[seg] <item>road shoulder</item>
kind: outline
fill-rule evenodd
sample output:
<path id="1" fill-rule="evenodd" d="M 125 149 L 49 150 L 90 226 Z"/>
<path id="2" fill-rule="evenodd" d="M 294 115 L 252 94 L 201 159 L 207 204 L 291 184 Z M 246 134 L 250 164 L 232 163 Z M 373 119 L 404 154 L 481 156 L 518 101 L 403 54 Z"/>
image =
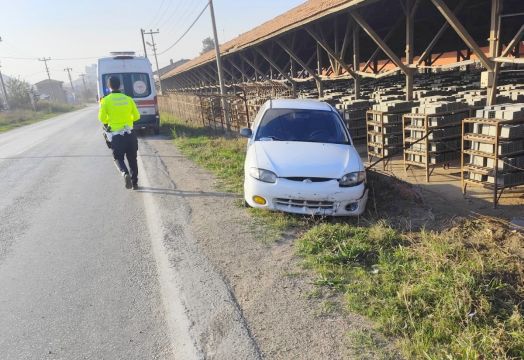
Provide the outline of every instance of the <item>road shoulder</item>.
<path id="1" fill-rule="evenodd" d="M 244 209 L 238 206 L 240 198 L 216 191 L 216 180 L 212 175 L 181 155 L 169 139 L 142 139 L 149 148 L 148 156 L 155 154 L 165 166 L 165 171 L 176 189 L 171 200 L 182 203 L 188 208 L 186 220 L 196 246 L 209 261 L 232 291 L 248 327 L 260 350 L 262 357 L 274 359 L 345 359 L 354 355 L 348 335 L 354 332 L 371 329 L 372 325 L 360 316 L 349 314 L 340 308 L 339 295 L 323 293 L 312 283 L 310 273 L 301 266 L 301 261 L 295 254 L 293 238 L 284 238 L 272 243 L 263 242 L 259 233 L 264 231 Z"/>

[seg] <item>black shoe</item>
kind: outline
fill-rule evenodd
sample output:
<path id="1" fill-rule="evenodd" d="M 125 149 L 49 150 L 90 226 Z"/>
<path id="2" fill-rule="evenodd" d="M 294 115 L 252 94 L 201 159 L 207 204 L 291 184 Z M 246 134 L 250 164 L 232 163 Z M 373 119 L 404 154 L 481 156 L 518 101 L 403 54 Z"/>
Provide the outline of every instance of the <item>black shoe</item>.
<path id="1" fill-rule="evenodd" d="M 131 189 L 132 187 L 132 181 L 130 175 L 126 173 L 127 174 L 124 174 L 125 185 L 126 189 Z"/>
<path id="2" fill-rule="evenodd" d="M 132 188 L 134 190 L 138 190 L 139 188 L 138 184 L 137 183 L 133 183 Z"/>

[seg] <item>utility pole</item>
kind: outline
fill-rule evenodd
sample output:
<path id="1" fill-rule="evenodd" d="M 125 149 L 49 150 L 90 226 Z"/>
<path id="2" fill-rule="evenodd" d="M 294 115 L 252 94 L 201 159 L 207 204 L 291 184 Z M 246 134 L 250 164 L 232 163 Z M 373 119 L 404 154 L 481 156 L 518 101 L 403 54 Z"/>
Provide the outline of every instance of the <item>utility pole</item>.
<path id="1" fill-rule="evenodd" d="M 226 93 L 224 82 L 223 70 L 222 65 L 220 54 L 220 49 L 217 32 L 216 25 L 214 10 L 213 5 L 213 1 L 209 0 L 209 7 L 211 16 L 212 24 L 215 46 L 215 50 L 217 66 L 219 82 L 220 86 L 220 91 L 226 126 L 228 133 L 230 130 L 230 124 L 228 107 L 227 101 L 225 97 Z"/>
<path id="2" fill-rule="evenodd" d="M 9 109 L 8 96 L 6 88 L 4 83 L 3 76 L 0 70 L 0 83 L 2 87 L 5 101 L 5 106 L 8 111 Z M 2 37 L 0 37 L 0 42 L 2 42 Z M 1 64 L 0 67 L 1 69 Z"/>
<path id="3" fill-rule="evenodd" d="M 88 94 L 88 90 L 86 85 L 85 78 L 86 74 L 81 74 L 79 75 L 82 79 L 84 88 L 84 94 L 85 100 L 87 100 Z"/>
<path id="4" fill-rule="evenodd" d="M 145 31 L 144 29 L 140 29 L 141 33 L 142 43 L 143 43 L 144 55 L 147 59 L 148 58 L 147 53 L 147 52 L 144 36 Z"/>
<path id="5" fill-rule="evenodd" d="M 42 58 L 40 59 L 39 57 L 38 61 L 40 61 L 44 62 L 46 70 L 48 77 L 49 80 L 51 80 L 50 75 L 49 69 L 47 63 L 47 62 L 51 60 L 51 58 Z"/>
<path id="6" fill-rule="evenodd" d="M 160 94 L 162 94 L 162 86 L 160 77 L 159 68 L 156 49 L 156 44 L 154 40 L 154 35 L 159 33 L 159 29 L 156 30 L 158 31 L 154 31 L 150 29 L 150 31 L 148 32 L 144 32 L 144 34 L 151 35 L 151 43 L 148 43 L 152 48 L 155 59 L 157 72 L 157 78 L 158 76 Z"/>
<path id="7" fill-rule="evenodd" d="M 6 109 L 9 110 L 8 94 L 6 89 L 1 70 L 0 71 L 0 81 L 2 88 L 4 96 L 5 104 Z M 1 69 L 1 64 L 0 67 Z M 1 41 L 1 37 L 0 39 Z"/>
<path id="8" fill-rule="evenodd" d="M 76 103 L 76 96 L 74 86 L 72 81 L 71 74 L 72 68 L 67 68 L 63 70 L 66 71 L 67 71 L 69 80 L 70 81 L 70 85 L 72 90 L 73 99 L 73 103 Z"/>

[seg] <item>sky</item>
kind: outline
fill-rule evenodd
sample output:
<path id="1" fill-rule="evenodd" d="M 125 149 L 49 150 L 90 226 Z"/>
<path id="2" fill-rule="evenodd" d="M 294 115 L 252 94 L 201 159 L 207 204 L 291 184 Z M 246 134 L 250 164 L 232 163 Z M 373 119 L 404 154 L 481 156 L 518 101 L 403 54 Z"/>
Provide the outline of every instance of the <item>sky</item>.
<path id="1" fill-rule="evenodd" d="M 96 63 L 96 59 L 108 55 L 110 51 L 131 50 L 143 55 L 143 49 L 140 32 L 140 28 L 159 30 L 159 34 L 155 35 L 158 51 L 162 52 L 175 42 L 187 29 L 206 5 L 208 0 L 131 0 L 125 1 L 103 0 L 0 0 L 0 63 L 2 73 L 34 83 L 47 78 L 44 65 L 38 58 L 52 58 L 48 63 L 52 79 L 67 81 L 67 74 L 63 69 L 71 67 L 73 79 L 85 71 L 85 66 Z M 304 2 L 305 0 L 213 0 L 214 4 L 219 42 L 223 43 Z M 208 8 L 186 36 L 174 47 L 159 57 L 159 67 L 168 66 L 170 59 L 193 58 L 199 55 L 202 48 L 202 40 L 212 34 L 209 10 Z"/>

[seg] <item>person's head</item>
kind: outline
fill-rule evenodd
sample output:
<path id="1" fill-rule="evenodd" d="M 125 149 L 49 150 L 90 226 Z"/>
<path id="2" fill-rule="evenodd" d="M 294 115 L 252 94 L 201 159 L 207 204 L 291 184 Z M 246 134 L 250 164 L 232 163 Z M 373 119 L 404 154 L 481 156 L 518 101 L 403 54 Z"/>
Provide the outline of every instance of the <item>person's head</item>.
<path id="1" fill-rule="evenodd" d="M 108 84 L 109 88 L 113 91 L 116 91 L 120 89 L 120 85 L 121 85 L 120 79 L 116 76 L 110 76 L 108 80 Z"/>

